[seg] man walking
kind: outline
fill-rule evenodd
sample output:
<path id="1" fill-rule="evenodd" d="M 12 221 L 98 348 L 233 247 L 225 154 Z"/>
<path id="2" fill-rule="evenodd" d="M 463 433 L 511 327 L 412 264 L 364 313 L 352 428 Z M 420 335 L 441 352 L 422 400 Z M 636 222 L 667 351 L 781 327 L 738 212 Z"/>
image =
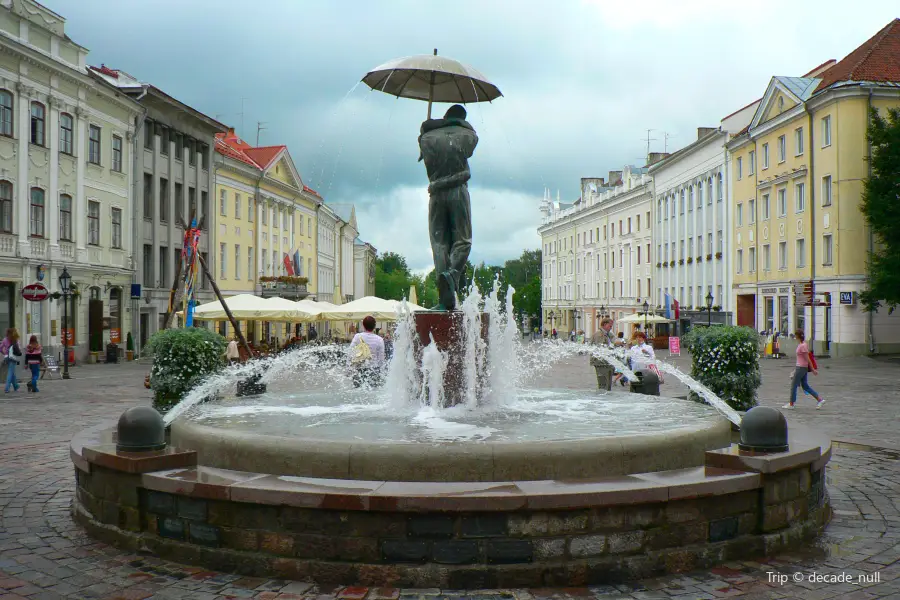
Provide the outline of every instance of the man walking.
<path id="1" fill-rule="evenodd" d="M 456 306 L 456 294 L 460 289 L 460 279 L 464 271 L 471 248 L 471 209 L 467 183 L 471 176 L 467 160 L 473 155 L 478 139 L 474 129 L 466 120 L 466 109 L 459 104 L 449 108 L 442 119 L 430 119 L 423 122 L 419 139 L 420 161 L 424 160 L 429 182 L 429 233 L 437 279 L 439 298 L 438 310 L 454 310 Z"/>

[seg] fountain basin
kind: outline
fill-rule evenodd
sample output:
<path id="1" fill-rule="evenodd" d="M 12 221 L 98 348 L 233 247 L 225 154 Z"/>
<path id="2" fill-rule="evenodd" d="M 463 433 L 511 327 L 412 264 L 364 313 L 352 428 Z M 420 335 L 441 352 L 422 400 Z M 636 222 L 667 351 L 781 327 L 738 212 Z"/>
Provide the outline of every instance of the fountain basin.
<path id="1" fill-rule="evenodd" d="M 725 418 L 715 417 L 701 421 L 696 426 L 665 430 L 660 433 L 564 440 L 508 442 L 477 441 L 444 443 L 375 442 L 269 435 L 250 429 L 226 429 L 185 419 L 176 420 L 171 426 L 171 440 L 174 446 L 196 450 L 200 464 L 216 467 L 281 475 L 337 479 L 442 482 L 483 482 L 517 480 L 577 479 L 676 469 L 702 465 L 707 450 L 728 446 L 731 440 L 731 424 Z"/>

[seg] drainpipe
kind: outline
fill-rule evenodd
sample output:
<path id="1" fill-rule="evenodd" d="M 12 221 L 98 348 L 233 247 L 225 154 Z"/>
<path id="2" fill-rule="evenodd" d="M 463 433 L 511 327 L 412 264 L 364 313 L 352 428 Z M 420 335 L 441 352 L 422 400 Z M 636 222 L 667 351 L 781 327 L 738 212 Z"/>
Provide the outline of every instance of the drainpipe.
<path id="1" fill-rule="evenodd" d="M 811 311 L 810 330 L 810 347 L 813 348 L 814 344 L 816 328 L 816 312 L 815 308 L 816 304 L 815 281 L 817 264 L 816 259 L 816 197 L 815 192 L 816 188 L 814 163 L 815 147 L 815 131 L 813 115 L 809 108 L 808 103 L 804 102 L 804 109 L 808 116 L 808 125 L 810 134 L 809 165 L 808 169 L 809 173 L 810 189 L 810 235 L 811 239 L 810 248 L 810 279 L 812 283 Z"/>
<path id="2" fill-rule="evenodd" d="M 875 343 L 874 330 L 874 311 L 869 311 L 867 315 L 867 324 L 869 336 L 869 352 L 873 354 L 877 354 L 877 347 Z M 870 140 L 867 140 L 868 157 L 867 162 L 868 177 L 871 179 L 872 173 L 872 145 Z M 872 107 L 873 89 L 870 87 L 868 91 L 868 96 L 866 118 L 866 125 L 868 126 Z M 874 252 L 874 233 L 870 225 L 869 227 L 868 236 L 868 244 L 869 256 L 871 257 Z"/>

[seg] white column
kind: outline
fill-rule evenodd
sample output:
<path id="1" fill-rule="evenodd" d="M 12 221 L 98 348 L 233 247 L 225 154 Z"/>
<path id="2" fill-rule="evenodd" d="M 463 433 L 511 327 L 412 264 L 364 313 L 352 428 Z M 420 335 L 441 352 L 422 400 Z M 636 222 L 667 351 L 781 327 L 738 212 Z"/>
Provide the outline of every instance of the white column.
<path id="1" fill-rule="evenodd" d="M 717 275 L 717 270 L 720 263 L 716 258 L 716 253 L 718 249 L 717 213 L 720 209 L 720 205 L 718 201 L 718 193 L 713 200 L 711 220 L 712 226 L 711 228 L 713 240 L 712 247 L 710 250 L 712 257 L 711 276 L 712 293 L 714 298 L 713 305 L 717 304 L 724 307 L 724 299 L 718 298 L 717 285 L 718 278 Z M 725 199 L 723 188 L 722 209 L 724 210 Z M 725 186 L 724 174 L 722 180 L 722 185 Z M 717 177 L 721 171 L 717 170 Z"/>
<path id="2" fill-rule="evenodd" d="M 87 112 L 84 108 L 79 107 L 75 109 L 76 131 L 76 182 L 75 205 L 73 212 L 76 248 L 76 261 L 86 263 L 87 259 L 86 240 L 86 225 L 87 215 L 85 191 L 85 172 L 88 148 L 86 120 Z"/>
<path id="3" fill-rule="evenodd" d="M 19 255 L 26 256 L 30 255 L 29 236 L 30 185 L 28 176 L 29 156 L 30 121 L 30 95 L 33 90 L 22 84 L 16 85 L 19 116 L 18 120 L 18 150 L 17 155 L 18 165 L 17 184 L 19 200 L 16 215 L 18 233 Z"/>
<path id="4" fill-rule="evenodd" d="M 696 191 L 695 198 L 696 203 L 693 207 L 693 244 L 694 264 L 690 267 L 691 273 L 690 284 L 695 292 L 696 282 L 698 279 L 704 263 L 700 262 L 701 257 L 697 250 L 697 233 L 699 229 L 698 223 L 701 219 L 701 207 L 706 200 L 701 191 L 705 186 L 698 185 L 704 181 L 701 176 L 700 181 L 693 183 Z M 695 298 L 692 304 L 696 306 L 703 304 Z"/>
<path id="5" fill-rule="evenodd" d="M 59 160 L 59 101 L 51 96 L 48 100 L 49 124 L 49 171 L 49 188 L 45 203 L 45 213 L 49 227 L 49 256 L 54 259 L 59 258 L 59 247 L 58 243 L 59 231 L 59 195 L 58 182 Z"/>

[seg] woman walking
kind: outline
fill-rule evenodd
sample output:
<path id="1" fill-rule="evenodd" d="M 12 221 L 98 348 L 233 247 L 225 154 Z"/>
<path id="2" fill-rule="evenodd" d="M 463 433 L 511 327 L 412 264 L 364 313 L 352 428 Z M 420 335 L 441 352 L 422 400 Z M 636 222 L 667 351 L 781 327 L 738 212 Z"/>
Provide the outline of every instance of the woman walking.
<path id="1" fill-rule="evenodd" d="M 42 348 L 38 340 L 36 335 L 32 335 L 29 340 L 29 343 L 25 350 L 25 362 L 31 373 L 31 380 L 27 385 L 30 392 L 37 393 L 38 391 L 37 386 L 38 378 L 40 374 L 40 370 L 42 363 Z"/>
<path id="2" fill-rule="evenodd" d="M 786 409 L 793 409 L 797 399 L 797 388 L 802 386 L 804 391 L 815 398 L 817 402 L 816 407 L 818 410 L 824 403 L 824 398 L 819 395 L 808 383 L 808 373 L 811 371 L 814 375 L 818 372 L 811 360 L 810 352 L 802 329 L 795 332 L 796 339 L 800 342 L 796 350 L 796 364 L 791 384 L 790 402 L 782 407 Z"/>
<path id="3" fill-rule="evenodd" d="M 22 353 L 18 343 L 19 335 L 16 328 L 9 328 L 6 333 L 6 336 L 0 345 L 0 350 L 4 350 L 3 355 L 3 359 L 8 367 L 5 389 L 5 393 L 9 393 L 11 385 L 18 392 L 19 385 L 16 376 L 16 367 L 19 363 L 16 357 L 21 356 Z"/>

